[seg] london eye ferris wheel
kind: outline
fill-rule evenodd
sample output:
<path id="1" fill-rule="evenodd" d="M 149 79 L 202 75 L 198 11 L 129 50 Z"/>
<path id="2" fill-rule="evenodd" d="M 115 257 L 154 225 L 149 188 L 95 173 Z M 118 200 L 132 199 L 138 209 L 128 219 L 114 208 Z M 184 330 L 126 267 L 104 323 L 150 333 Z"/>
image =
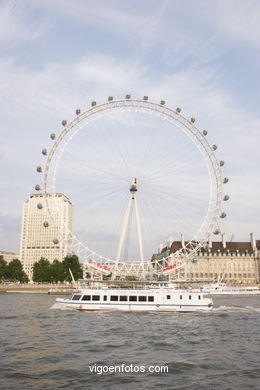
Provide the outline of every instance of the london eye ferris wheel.
<path id="1" fill-rule="evenodd" d="M 217 146 L 207 141 L 207 131 L 196 127 L 194 118 L 188 119 L 183 116 L 180 108 L 173 109 L 166 106 L 164 100 L 157 103 L 149 101 L 147 95 L 140 99 L 133 99 L 129 94 L 123 99 L 115 100 L 110 96 L 107 102 L 99 104 L 93 101 L 90 108 L 84 111 L 77 109 L 75 118 L 70 121 L 62 120 L 62 130 L 51 134 L 52 144 L 49 150 L 43 149 L 42 153 L 46 158 L 44 164 L 36 168 L 42 175 L 42 185 L 36 184 L 35 189 L 43 192 L 46 199 L 45 205 L 48 209 L 51 223 L 52 207 L 49 206 L 47 195 L 51 193 L 64 193 L 74 205 L 73 227 L 66 238 L 70 243 L 71 251 L 78 254 L 81 260 L 89 269 L 99 273 L 116 276 L 159 274 L 173 272 L 186 261 L 193 258 L 199 248 L 205 245 L 212 234 L 219 233 L 219 219 L 227 216 L 222 209 L 222 202 L 228 199 L 228 195 L 224 195 L 223 186 L 228 180 L 221 171 L 224 161 L 218 160 L 215 154 Z M 153 254 L 157 252 L 157 245 L 171 236 L 170 241 L 179 237 L 182 232 L 188 239 L 176 253 L 167 253 L 162 259 Z"/>

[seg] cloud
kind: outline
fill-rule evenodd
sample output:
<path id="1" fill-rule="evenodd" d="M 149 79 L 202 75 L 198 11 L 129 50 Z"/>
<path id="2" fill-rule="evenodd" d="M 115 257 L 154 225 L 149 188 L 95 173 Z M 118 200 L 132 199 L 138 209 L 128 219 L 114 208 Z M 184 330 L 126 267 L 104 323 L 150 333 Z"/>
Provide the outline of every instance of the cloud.
<path id="1" fill-rule="evenodd" d="M 8 214 L 3 214 L 5 213 L 0 212 L 0 247 L 2 251 L 7 251 L 14 250 L 18 252 L 19 250 L 19 240 L 21 225 L 21 221 L 19 217 Z"/>
<path id="2" fill-rule="evenodd" d="M 242 44 L 241 43 L 247 44 L 255 48 L 259 48 L 260 44 L 260 28 L 259 24 L 260 4 L 258 1 L 252 0 L 246 2 L 234 0 L 227 1 L 222 0 L 217 2 L 211 3 L 203 2 L 207 12 L 207 20 L 213 24 L 219 35 L 222 39 L 226 39 L 230 42 Z"/>
<path id="3" fill-rule="evenodd" d="M 3 49 L 9 49 L 25 42 L 35 41 L 45 34 L 50 27 L 51 23 L 51 18 L 45 14 L 37 15 L 37 7 L 33 6 L 31 2 L 25 1 L 21 2 L 12 0 L 10 1 L 3 1 L 0 5 L 0 42 Z"/>
<path id="4" fill-rule="evenodd" d="M 252 220 L 257 228 L 253 214 L 259 214 L 259 178 L 258 167 L 260 163 L 258 149 L 260 139 L 258 111 L 251 109 L 256 100 L 257 82 L 249 84 L 247 68 L 242 68 L 241 75 L 230 53 L 234 51 L 243 59 L 245 54 L 241 48 L 247 47 L 248 63 L 257 56 L 260 38 L 259 24 L 260 6 L 257 1 L 236 1 L 208 3 L 204 1 L 174 2 L 166 1 L 128 2 L 112 1 L 86 2 L 80 0 L 76 2 L 43 0 L 33 4 L 29 2 L 2 2 L 0 6 L 0 42 L 4 50 L 0 60 L 1 93 L 0 97 L 1 129 L 2 142 L 0 154 L 2 205 L 5 212 L 13 207 L 17 215 L 22 202 L 27 194 L 27 188 L 36 184 L 35 166 L 40 163 L 42 147 L 49 147 L 48 139 L 49 133 L 61 131 L 61 119 L 72 119 L 75 108 L 88 109 L 91 101 L 104 102 L 110 94 L 117 98 L 123 98 L 127 92 L 138 99 L 147 94 L 152 101 L 164 99 L 170 107 L 181 106 L 185 117 L 196 117 L 196 126 L 209 131 L 208 142 L 218 144 L 217 157 L 226 161 L 223 173 L 232 178 L 227 189 L 233 205 L 230 209 L 232 221 L 236 221 L 239 230 L 247 239 L 248 219 Z M 59 49 L 57 58 L 49 48 L 52 38 Z M 235 80 L 239 87 L 236 91 L 230 87 L 229 80 Z M 61 38 L 65 31 L 72 42 L 65 42 Z M 77 56 L 72 55 L 72 45 L 78 47 Z M 257 78 L 258 72 L 252 72 L 252 77 Z M 224 67 L 230 61 L 232 68 Z M 243 204 L 239 205 L 236 194 Z"/>

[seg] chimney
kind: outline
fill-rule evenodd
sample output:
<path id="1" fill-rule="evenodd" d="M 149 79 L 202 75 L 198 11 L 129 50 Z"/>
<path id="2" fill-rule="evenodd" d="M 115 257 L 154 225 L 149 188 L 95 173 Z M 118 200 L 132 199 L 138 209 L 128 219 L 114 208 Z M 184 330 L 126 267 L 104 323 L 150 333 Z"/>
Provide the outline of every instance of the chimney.
<path id="1" fill-rule="evenodd" d="M 209 235 L 208 240 L 209 248 L 212 248 L 212 239 L 211 235 Z"/>
<path id="2" fill-rule="evenodd" d="M 163 244 L 159 244 L 158 249 L 158 253 L 161 253 L 164 247 Z"/>
<path id="3" fill-rule="evenodd" d="M 222 233 L 222 244 L 224 249 L 226 249 L 226 242 L 225 233 Z"/>
<path id="4" fill-rule="evenodd" d="M 184 236 L 185 235 L 181 234 L 181 243 L 183 249 L 185 246 Z"/>
<path id="5" fill-rule="evenodd" d="M 256 244 L 255 233 L 250 233 L 251 245 L 253 251 L 257 250 L 256 249 Z"/>
<path id="6" fill-rule="evenodd" d="M 174 236 L 169 236 L 167 240 L 167 245 L 168 249 L 170 249 L 174 240 L 173 237 Z"/>

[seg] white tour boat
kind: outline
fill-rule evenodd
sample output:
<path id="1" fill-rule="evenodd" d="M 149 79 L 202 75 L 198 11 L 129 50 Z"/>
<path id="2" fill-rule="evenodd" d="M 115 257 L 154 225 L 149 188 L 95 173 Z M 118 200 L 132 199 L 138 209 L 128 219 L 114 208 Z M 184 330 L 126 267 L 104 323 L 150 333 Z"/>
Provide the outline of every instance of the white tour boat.
<path id="1" fill-rule="evenodd" d="M 203 292 L 194 292 L 158 286 L 152 286 L 137 288 L 118 288 L 101 286 L 103 287 L 89 287 L 72 294 L 69 298 L 57 298 L 56 302 L 61 308 L 72 309 L 82 311 L 138 311 L 161 312 L 183 312 L 206 311 L 212 310 L 213 304 L 212 299 L 204 296 Z"/>
<path id="2" fill-rule="evenodd" d="M 216 283 L 209 284 L 201 287 L 200 291 L 205 294 L 209 294 L 214 295 L 212 294 L 219 295 L 249 295 L 260 294 L 260 291 L 258 286 L 229 286 L 224 283 L 218 282 Z"/>

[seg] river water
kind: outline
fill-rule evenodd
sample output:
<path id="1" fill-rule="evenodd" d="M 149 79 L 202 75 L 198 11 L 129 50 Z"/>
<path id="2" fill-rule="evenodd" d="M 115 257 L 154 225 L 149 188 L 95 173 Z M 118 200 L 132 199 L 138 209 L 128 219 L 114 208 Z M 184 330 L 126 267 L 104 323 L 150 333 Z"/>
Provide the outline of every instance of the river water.
<path id="1" fill-rule="evenodd" d="M 260 390 L 260 296 L 215 296 L 213 313 L 118 313 L 76 312 L 52 309 L 55 297 L 44 294 L 23 294 L 8 293 L 0 295 L 0 390 L 45 390 L 68 389 L 72 390 L 99 389 L 132 390 L 139 389 L 218 390 Z M 117 372 L 99 373 L 102 367 L 120 366 L 124 364 L 128 372 Z M 158 367 L 162 365 L 168 367 L 168 372 L 146 373 L 148 366 Z M 140 366 L 145 367 L 145 372 L 140 372 Z"/>

